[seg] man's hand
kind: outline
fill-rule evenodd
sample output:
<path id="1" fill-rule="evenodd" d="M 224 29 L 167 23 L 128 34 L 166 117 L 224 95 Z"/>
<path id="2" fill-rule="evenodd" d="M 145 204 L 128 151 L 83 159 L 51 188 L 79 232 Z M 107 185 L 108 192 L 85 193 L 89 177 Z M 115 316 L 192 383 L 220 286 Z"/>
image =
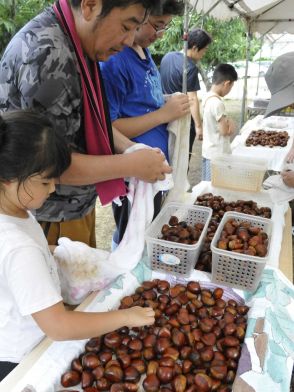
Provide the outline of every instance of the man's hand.
<path id="1" fill-rule="evenodd" d="M 288 171 L 282 171 L 281 174 L 282 179 L 285 184 L 290 187 L 294 187 L 294 171 L 290 171 L 286 170 Z"/>
<path id="2" fill-rule="evenodd" d="M 166 162 L 164 154 L 158 149 L 144 149 L 138 150 L 132 153 L 128 154 L 131 159 L 132 170 L 133 172 L 132 176 L 136 177 L 143 181 L 153 183 L 159 180 L 165 180 L 165 174 L 172 172 L 172 168 Z"/>
<path id="3" fill-rule="evenodd" d="M 190 106 L 188 96 L 185 94 L 175 94 L 168 98 L 168 99 L 161 109 L 158 109 L 161 111 L 162 123 L 167 123 L 180 118 L 190 113 Z"/>

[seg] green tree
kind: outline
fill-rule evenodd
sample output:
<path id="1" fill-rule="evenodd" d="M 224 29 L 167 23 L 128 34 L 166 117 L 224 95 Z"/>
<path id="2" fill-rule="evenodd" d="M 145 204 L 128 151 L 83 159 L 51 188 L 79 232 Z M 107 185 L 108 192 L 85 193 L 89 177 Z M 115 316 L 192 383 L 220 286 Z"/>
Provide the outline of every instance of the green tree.
<path id="1" fill-rule="evenodd" d="M 207 75 L 217 64 L 237 61 L 246 59 L 247 31 L 245 23 L 242 19 L 236 18 L 226 21 L 218 20 L 212 17 L 207 16 L 203 18 L 202 15 L 194 13 L 190 18 L 190 29 L 194 27 L 200 27 L 207 31 L 212 36 L 213 41 L 200 63 L 198 63 L 201 75 L 207 87 L 209 87 L 209 80 Z M 157 64 L 159 64 L 162 56 L 170 51 L 177 51 L 183 49 L 183 17 L 174 17 L 169 28 L 165 33 L 162 39 L 155 42 L 150 48 L 153 56 Z M 251 42 L 250 55 L 250 60 L 261 47 L 261 41 L 252 36 Z"/>
<path id="2" fill-rule="evenodd" d="M 0 0 L 0 54 L 2 54 L 5 48 L 13 35 L 28 21 L 47 6 L 49 4 L 53 3 L 53 0 Z"/>

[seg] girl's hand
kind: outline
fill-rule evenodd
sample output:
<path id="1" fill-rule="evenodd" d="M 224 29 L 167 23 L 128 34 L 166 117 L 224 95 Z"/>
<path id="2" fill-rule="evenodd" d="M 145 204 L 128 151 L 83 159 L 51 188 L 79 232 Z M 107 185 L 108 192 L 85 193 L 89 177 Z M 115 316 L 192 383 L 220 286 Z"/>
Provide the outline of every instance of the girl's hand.
<path id="1" fill-rule="evenodd" d="M 143 307 L 135 306 L 130 308 L 121 310 L 121 311 L 125 313 L 126 319 L 126 326 L 131 327 L 139 327 L 147 325 L 151 325 L 154 324 L 155 320 L 155 314 L 154 310 L 150 307 Z"/>

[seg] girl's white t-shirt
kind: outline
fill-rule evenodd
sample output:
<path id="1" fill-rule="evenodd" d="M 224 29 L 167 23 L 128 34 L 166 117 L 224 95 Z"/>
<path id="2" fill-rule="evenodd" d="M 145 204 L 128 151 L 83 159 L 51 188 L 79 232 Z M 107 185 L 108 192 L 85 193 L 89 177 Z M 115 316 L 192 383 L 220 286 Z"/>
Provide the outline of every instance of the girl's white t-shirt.
<path id="1" fill-rule="evenodd" d="M 225 106 L 223 100 L 220 96 L 213 92 L 209 92 L 205 97 L 202 102 L 203 112 L 203 133 L 202 152 L 202 156 L 207 159 L 211 159 L 217 155 L 225 153 L 230 153 L 230 136 L 223 136 L 220 134 L 218 121 L 224 116 L 226 116 Z"/>
<path id="2" fill-rule="evenodd" d="M 49 249 L 48 244 L 41 227 L 30 212 L 28 218 L 23 219 L 0 214 L 0 361 L 7 361 L 19 363 L 24 356 L 34 348 L 45 335 L 35 322 L 31 315 L 63 300 L 60 294 L 60 285 L 55 261 Z"/>

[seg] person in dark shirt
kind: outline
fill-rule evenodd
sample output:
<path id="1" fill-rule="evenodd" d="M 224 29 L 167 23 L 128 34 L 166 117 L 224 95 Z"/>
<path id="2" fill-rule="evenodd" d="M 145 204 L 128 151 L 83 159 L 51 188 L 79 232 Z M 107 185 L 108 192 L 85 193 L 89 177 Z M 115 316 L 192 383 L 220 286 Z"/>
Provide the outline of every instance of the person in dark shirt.
<path id="1" fill-rule="evenodd" d="M 191 102 L 191 109 L 192 119 L 190 133 L 189 152 L 191 155 L 193 144 L 196 136 L 201 141 L 203 132 L 202 127 L 202 122 L 200 114 L 200 107 L 197 93 L 200 89 L 200 85 L 198 77 L 198 69 L 196 64 L 204 55 L 208 48 L 208 46 L 212 41 L 212 39 L 208 33 L 200 28 L 197 28 L 190 31 L 188 35 L 187 68 L 187 92 Z M 162 60 L 160 66 L 160 71 L 162 83 L 162 86 L 164 94 L 171 94 L 177 92 L 182 92 L 183 67 L 184 57 L 183 52 L 170 52 L 165 55 Z"/>

